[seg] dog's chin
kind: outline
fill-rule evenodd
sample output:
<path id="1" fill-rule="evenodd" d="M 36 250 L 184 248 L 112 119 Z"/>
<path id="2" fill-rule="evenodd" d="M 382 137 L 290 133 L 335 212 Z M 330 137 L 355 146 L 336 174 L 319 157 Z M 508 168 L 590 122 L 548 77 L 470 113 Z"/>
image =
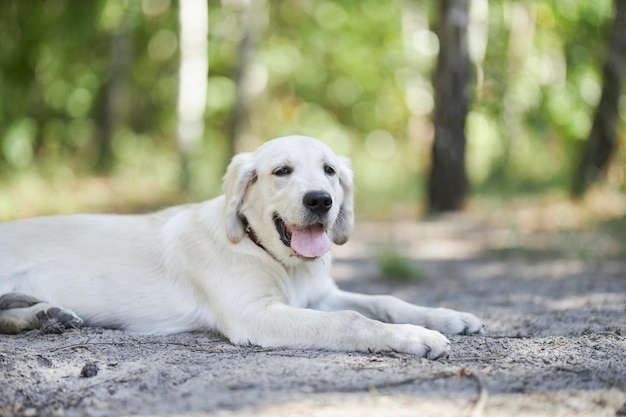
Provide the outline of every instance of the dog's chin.
<path id="1" fill-rule="evenodd" d="M 315 222 L 302 226 L 293 226 L 287 223 L 276 213 L 274 216 L 274 223 L 280 240 L 286 247 L 290 248 L 295 255 L 304 259 L 316 259 L 325 254 L 329 251 L 331 244 L 326 225 L 319 222 Z"/>

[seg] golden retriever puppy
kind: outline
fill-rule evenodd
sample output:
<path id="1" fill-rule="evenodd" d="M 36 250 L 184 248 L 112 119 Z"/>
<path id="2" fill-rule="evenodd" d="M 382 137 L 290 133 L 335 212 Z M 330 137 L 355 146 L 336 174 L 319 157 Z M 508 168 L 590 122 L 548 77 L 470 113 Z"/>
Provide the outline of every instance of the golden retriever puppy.
<path id="1" fill-rule="evenodd" d="M 224 178 L 224 195 L 205 202 L 174 207 L 148 215 L 82 215 L 45 217 L 0 224 L 0 332 L 13 333 L 38 327 L 51 332 L 84 325 L 125 329 L 132 332 L 164 334 L 196 330 L 217 330 L 235 344 L 347 351 L 389 351 L 404 352 L 435 359 L 449 352 L 449 342 L 441 333 L 480 333 L 484 325 L 473 315 L 448 309 L 419 307 L 390 296 L 371 296 L 341 291 L 331 278 L 331 243 L 344 244 L 353 229 L 353 181 L 349 159 L 335 155 L 326 145 L 310 137 L 290 136 L 269 141 L 253 152 L 235 155 Z"/>

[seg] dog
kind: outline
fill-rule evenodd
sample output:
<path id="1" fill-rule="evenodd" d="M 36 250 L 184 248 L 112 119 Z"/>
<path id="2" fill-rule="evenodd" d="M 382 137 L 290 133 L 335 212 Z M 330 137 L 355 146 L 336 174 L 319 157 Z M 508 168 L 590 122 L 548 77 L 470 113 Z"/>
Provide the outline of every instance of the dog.
<path id="1" fill-rule="evenodd" d="M 119 329 L 146 334 L 169 334 L 188 331 L 216 330 L 236 345 L 370 352 L 396 351 L 433 359 L 447 355 L 450 345 L 444 334 L 481 334 L 484 324 L 473 315 L 448 309 L 418 307 L 391 296 L 373 296 L 341 291 L 331 277 L 331 244 L 345 244 L 353 228 L 353 177 L 349 158 L 337 156 L 324 143 L 310 137 L 291 136 L 270 140 L 253 152 L 236 155 L 229 164 L 223 182 L 223 195 L 205 202 L 172 207 L 147 215 L 79 215 L 42 217 L 0 224 L 0 333 L 11 334 L 36 328 L 48 332 L 59 332 L 84 325 Z"/>

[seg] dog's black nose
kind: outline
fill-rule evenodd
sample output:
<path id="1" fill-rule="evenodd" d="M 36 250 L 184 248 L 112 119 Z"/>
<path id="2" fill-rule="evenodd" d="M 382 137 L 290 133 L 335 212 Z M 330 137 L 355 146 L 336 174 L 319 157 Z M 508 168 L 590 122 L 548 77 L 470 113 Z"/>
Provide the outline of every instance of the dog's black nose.
<path id="1" fill-rule="evenodd" d="M 324 191 L 312 191 L 305 194 L 303 201 L 304 206 L 310 210 L 318 214 L 324 214 L 328 212 L 332 206 L 333 202 L 330 194 Z"/>

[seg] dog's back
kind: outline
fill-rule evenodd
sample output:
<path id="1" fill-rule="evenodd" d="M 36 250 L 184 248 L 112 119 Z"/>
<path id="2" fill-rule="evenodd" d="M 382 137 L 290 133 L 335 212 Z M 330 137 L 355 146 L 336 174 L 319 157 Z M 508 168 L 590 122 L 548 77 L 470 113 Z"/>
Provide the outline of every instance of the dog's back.
<path id="1" fill-rule="evenodd" d="M 161 329 L 163 321 L 172 322 L 171 314 L 185 315 L 183 311 L 170 311 L 176 309 L 183 309 L 190 303 L 177 299 L 177 292 L 167 290 L 170 283 L 163 265 L 162 245 L 164 241 L 162 236 L 165 224 L 178 214 L 185 210 L 188 206 L 179 206 L 148 215 L 83 215 L 43 217 L 0 224 L 0 295 L 15 292 L 24 293 L 53 304 L 64 306 L 78 313 L 87 324 L 121 327 L 146 333 L 171 332 L 172 329 Z M 186 325 L 176 331 L 189 329 L 189 317 L 185 317 Z M 132 323 L 145 323 L 143 327 L 135 328 Z M 137 309 L 140 303 L 146 304 Z"/>

